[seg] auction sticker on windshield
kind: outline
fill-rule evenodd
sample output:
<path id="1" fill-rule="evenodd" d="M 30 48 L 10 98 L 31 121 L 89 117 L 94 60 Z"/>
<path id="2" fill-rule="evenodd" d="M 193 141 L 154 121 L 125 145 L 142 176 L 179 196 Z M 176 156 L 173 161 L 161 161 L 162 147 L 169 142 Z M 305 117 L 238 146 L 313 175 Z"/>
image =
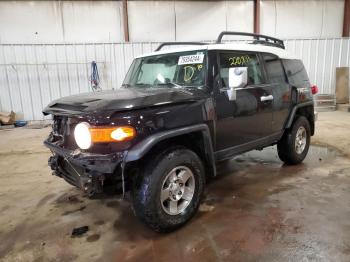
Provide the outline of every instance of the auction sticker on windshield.
<path id="1" fill-rule="evenodd" d="M 198 55 L 194 55 L 180 56 L 178 61 L 178 65 L 195 64 L 199 64 L 203 63 L 204 55 L 205 54 L 196 54 Z"/>

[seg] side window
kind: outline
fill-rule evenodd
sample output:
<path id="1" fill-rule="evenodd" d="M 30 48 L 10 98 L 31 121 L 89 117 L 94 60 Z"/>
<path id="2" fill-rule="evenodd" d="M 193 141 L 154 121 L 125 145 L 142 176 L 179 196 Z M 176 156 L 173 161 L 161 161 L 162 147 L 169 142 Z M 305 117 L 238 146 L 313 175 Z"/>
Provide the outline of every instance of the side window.
<path id="1" fill-rule="evenodd" d="M 299 60 L 293 59 L 295 60 L 289 59 L 291 60 L 282 60 L 283 62 L 284 68 L 285 68 L 289 83 L 292 85 L 299 87 L 310 86 L 310 84 L 308 76 L 303 64 L 301 60 Z"/>
<path id="2" fill-rule="evenodd" d="M 277 56 L 270 54 L 263 54 L 263 58 L 265 62 L 265 67 L 267 75 L 269 79 L 270 83 L 285 83 L 287 82 L 284 70 L 282 66 L 281 60 Z"/>
<path id="3" fill-rule="evenodd" d="M 248 85 L 255 85 L 262 84 L 263 80 L 259 60 L 255 54 L 251 54 L 239 52 L 233 52 L 227 53 L 219 53 L 220 63 L 220 74 L 222 85 L 225 89 L 229 87 L 228 83 L 229 75 L 228 77 L 229 68 L 234 67 L 248 67 Z"/>

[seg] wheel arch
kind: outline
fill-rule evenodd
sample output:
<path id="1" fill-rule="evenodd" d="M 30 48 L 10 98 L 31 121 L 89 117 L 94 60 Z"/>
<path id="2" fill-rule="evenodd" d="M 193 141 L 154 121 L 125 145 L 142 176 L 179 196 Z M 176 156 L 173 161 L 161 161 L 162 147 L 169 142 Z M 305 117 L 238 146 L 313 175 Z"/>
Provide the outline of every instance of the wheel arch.
<path id="1" fill-rule="evenodd" d="M 297 116 L 305 116 L 309 122 L 311 130 L 311 136 L 313 136 L 315 131 L 315 123 L 314 108 L 313 101 L 308 101 L 310 102 L 307 102 L 295 105 L 292 110 L 286 123 L 285 128 L 287 129 L 291 128 Z"/>
<path id="2" fill-rule="evenodd" d="M 206 173 L 212 176 L 216 176 L 215 158 L 214 157 L 213 146 L 209 129 L 206 124 L 198 124 L 161 132 L 151 135 L 130 149 L 127 153 L 125 160 L 126 163 L 142 160 L 156 151 L 165 149 L 170 146 L 178 145 L 183 146 L 192 150 L 201 158 L 205 167 Z"/>

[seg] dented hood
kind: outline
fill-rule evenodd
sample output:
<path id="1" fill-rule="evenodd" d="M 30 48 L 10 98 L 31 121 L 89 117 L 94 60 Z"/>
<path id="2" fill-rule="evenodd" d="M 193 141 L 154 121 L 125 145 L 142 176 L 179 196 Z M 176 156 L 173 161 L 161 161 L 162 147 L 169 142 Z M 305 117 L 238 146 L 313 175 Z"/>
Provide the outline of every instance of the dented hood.
<path id="1" fill-rule="evenodd" d="M 186 102 L 196 101 L 198 98 L 203 97 L 204 93 L 202 90 L 194 89 L 168 88 L 119 88 L 121 89 L 86 93 L 60 98 L 50 103 L 42 112 L 46 115 L 50 114 L 65 115 L 72 115 L 88 113 L 97 113 L 103 111 L 122 111 L 135 109 L 139 108 Z"/>

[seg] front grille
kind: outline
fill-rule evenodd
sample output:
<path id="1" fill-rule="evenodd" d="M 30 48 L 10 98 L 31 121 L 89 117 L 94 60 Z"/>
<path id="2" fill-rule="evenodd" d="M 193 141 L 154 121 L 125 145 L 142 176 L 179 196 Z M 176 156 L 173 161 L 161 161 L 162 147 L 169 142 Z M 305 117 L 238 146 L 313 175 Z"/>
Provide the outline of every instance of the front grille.
<path id="1" fill-rule="evenodd" d="M 77 146 L 74 139 L 74 128 L 76 124 L 76 120 L 74 119 L 63 116 L 54 116 L 52 128 L 51 138 L 51 142 L 57 142 L 61 147 L 73 150 L 77 148 Z"/>
<path id="2" fill-rule="evenodd" d="M 49 141 L 57 144 L 61 146 L 63 145 L 65 138 L 64 140 L 65 132 L 65 128 L 67 120 L 67 118 L 65 117 L 54 116 L 53 121 L 52 127 L 52 131 L 49 137 Z"/>
<path id="3" fill-rule="evenodd" d="M 68 119 L 67 117 L 55 116 L 54 115 L 53 124 L 53 131 L 55 135 L 64 135 L 66 132 L 67 121 Z"/>

